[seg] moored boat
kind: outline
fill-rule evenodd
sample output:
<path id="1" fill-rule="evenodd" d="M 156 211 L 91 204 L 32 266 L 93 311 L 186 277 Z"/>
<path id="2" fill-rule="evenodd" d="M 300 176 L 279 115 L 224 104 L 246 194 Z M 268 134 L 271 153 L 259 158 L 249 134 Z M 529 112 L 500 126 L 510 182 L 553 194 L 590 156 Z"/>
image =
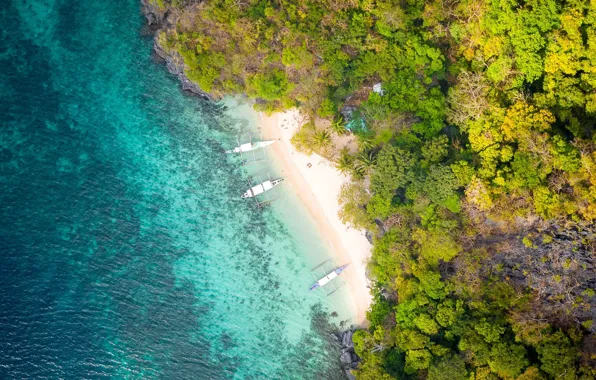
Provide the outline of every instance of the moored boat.
<path id="1" fill-rule="evenodd" d="M 337 277 L 347 268 L 349 264 L 345 264 L 345 265 L 339 267 L 334 270 L 318 280 L 318 281 L 313 284 L 309 289 L 311 291 L 324 286 L 324 285 L 328 283 Z"/>
<path id="2" fill-rule="evenodd" d="M 261 141 L 253 143 L 254 142 L 250 142 L 243 144 L 241 144 L 234 148 L 235 149 L 225 151 L 225 153 L 229 154 L 238 153 L 243 153 L 263 148 L 272 144 L 276 141 L 275 140 L 272 140 L 268 141 Z"/>
<path id="3" fill-rule="evenodd" d="M 280 178 L 273 180 L 268 180 L 261 183 L 248 189 L 245 193 L 241 195 L 241 198 L 250 198 L 255 197 L 266 192 L 267 191 L 272 189 L 279 184 L 284 181 L 284 178 Z"/>

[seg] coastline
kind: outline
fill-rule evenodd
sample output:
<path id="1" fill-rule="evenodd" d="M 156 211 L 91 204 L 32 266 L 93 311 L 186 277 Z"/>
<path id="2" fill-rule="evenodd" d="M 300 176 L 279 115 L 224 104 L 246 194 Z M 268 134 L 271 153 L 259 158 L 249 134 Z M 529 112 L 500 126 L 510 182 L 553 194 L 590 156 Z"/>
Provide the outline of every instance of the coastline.
<path id="1" fill-rule="evenodd" d="M 368 289 L 368 281 L 366 275 L 366 262 L 370 256 L 372 246 L 361 231 L 350 229 L 340 221 L 337 214 L 339 210 L 338 197 L 341 185 L 349 180 L 334 169 L 329 162 L 315 154 L 309 157 L 296 151 L 289 140 L 300 125 L 300 112 L 296 109 L 266 116 L 260 113 L 257 120 L 265 138 L 279 140 L 272 149 L 278 160 L 283 174 L 295 190 L 298 197 L 313 218 L 320 234 L 334 246 L 332 255 L 337 264 L 351 263 L 342 275 L 350 289 L 350 295 L 356 310 L 355 324 L 361 327 L 367 327 L 366 312 L 370 306 L 372 299 Z M 168 71 L 179 79 L 183 89 L 211 101 L 216 101 L 185 76 L 183 61 L 180 56 L 163 48 L 156 34 L 175 19 L 176 15 L 163 10 L 146 0 L 141 0 L 143 14 L 151 31 L 155 34 L 153 48 L 155 56 L 164 61 Z M 311 163 L 313 167 L 307 168 L 307 163 Z"/>
<path id="2" fill-rule="evenodd" d="M 292 110 L 282 113 L 276 113 L 270 116 L 259 113 L 259 123 L 265 140 L 280 140 L 272 145 L 272 149 L 282 168 L 282 174 L 295 190 L 298 196 L 314 219 L 323 237 L 331 242 L 333 249 L 333 255 L 337 265 L 351 263 L 342 275 L 349 286 L 356 309 L 356 323 L 363 328 L 368 324 L 365 314 L 370 305 L 372 298 L 368 290 L 368 282 L 366 276 L 366 262 L 370 256 L 372 246 L 366 238 L 363 231 L 359 231 L 348 227 L 341 222 L 338 216 L 339 209 L 338 196 L 342 184 L 349 181 L 347 177 L 339 173 L 330 162 L 316 154 L 309 156 L 299 152 L 293 147 L 290 140 L 295 131 L 301 126 L 301 116 L 298 110 Z M 309 162 L 312 166 L 308 167 Z"/>

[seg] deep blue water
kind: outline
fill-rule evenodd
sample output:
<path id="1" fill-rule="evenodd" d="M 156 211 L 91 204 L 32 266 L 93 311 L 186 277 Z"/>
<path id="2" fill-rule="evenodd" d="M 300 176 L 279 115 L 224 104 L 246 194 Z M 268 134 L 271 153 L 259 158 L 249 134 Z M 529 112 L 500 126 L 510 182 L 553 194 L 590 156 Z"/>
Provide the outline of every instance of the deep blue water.
<path id="1" fill-rule="evenodd" d="M 251 123 L 243 116 L 183 93 L 175 79 L 151 57 L 151 36 L 145 35 L 138 0 L 100 1 L 32 0 L 5 0 L 0 8 L 0 379 L 41 378 L 65 378 L 262 379 L 266 378 L 321 379 L 342 378 L 337 365 L 337 348 L 328 342 L 327 302 L 305 292 L 310 283 L 308 259 L 302 256 L 308 249 L 272 209 L 259 210 L 237 197 L 245 186 L 240 168 L 225 159 L 222 148 L 235 131 Z"/>

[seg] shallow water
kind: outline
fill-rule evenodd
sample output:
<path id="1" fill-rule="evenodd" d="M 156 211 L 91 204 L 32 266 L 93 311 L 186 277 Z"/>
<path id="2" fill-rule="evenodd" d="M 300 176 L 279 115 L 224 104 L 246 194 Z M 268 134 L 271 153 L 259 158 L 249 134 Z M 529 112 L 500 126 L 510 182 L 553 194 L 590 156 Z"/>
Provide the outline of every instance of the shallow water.
<path id="1" fill-rule="evenodd" d="M 328 244 L 320 238 L 305 209 L 287 187 L 271 208 L 259 209 L 237 197 L 245 188 L 246 171 L 222 153 L 239 129 L 255 128 L 255 114 L 229 100 L 226 107 L 208 103 L 183 93 L 175 79 L 151 58 L 151 37 L 142 35 L 143 20 L 136 0 L 78 2 L 62 0 L 15 0 L 3 3 L 0 13 L 2 40 L 0 47 L 0 245 L 0 378 L 72 378 L 329 379 L 342 378 L 338 361 L 338 349 L 329 338 L 330 325 L 352 317 L 345 289 L 330 298 L 306 291 L 311 283 L 310 269 L 330 255 Z"/>

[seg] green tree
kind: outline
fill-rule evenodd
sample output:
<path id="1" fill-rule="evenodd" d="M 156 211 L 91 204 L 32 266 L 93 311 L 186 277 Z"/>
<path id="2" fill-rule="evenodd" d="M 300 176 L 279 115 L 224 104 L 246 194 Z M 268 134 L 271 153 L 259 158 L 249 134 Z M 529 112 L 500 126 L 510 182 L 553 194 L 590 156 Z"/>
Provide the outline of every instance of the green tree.
<path id="1" fill-rule="evenodd" d="M 496 343 L 501 339 L 501 335 L 505 332 L 505 328 L 494 321 L 485 319 L 487 318 L 483 318 L 479 321 L 478 321 L 474 327 L 477 332 L 484 337 L 484 340 L 488 343 Z"/>
<path id="2" fill-rule="evenodd" d="M 415 318 L 414 322 L 417 328 L 424 333 L 428 335 L 433 335 L 439 333 L 439 327 L 435 320 L 427 314 L 420 314 Z"/>
<path id="3" fill-rule="evenodd" d="M 412 167 L 415 161 L 412 155 L 407 151 L 389 145 L 385 145 L 378 154 L 377 159 L 377 164 L 374 172 L 371 177 L 371 189 L 376 192 L 383 194 L 384 196 L 388 196 L 393 193 L 398 189 L 405 186 L 412 178 Z"/>
<path id="4" fill-rule="evenodd" d="M 456 242 L 451 235 L 440 230 L 434 231 L 429 231 L 421 229 L 416 229 L 412 235 L 412 239 L 419 244 L 419 248 L 420 256 L 428 263 L 432 265 L 438 264 L 440 259 L 441 261 L 448 262 L 456 256 L 462 249 L 461 245 Z"/>
<path id="5" fill-rule="evenodd" d="M 347 132 L 346 128 L 346 124 L 343 118 L 341 117 L 335 117 L 332 121 L 330 125 L 330 129 L 338 136 L 345 135 Z"/>
<path id="6" fill-rule="evenodd" d="M 319 116 L 324 118 L 333 116 L 336 112 L 337 107 L 336 106 L 333 101 L 327 98 L 325 98 L 321 103 L 318 109 L 317 108 L 317 113 Z M 334 132 L 336 131 L 333 127 L 333 122 L 331 128 Z"/>
<path id="7" fill-rule="evenodd" d="M 571 343 L 569 338 L 560 330 L 545 339 L 536 349 L 539 355 L 541 363 L 540 369 L 554 377 L 556 377 L 564 380 L 576 378 L 576 372 L 575 365 L 578 355 L 577 349 Z"/>
<path id="8" fill-rule="evenodd" d="M 458 187 L 458 183 L 457 179 L 450 168 L 442 165 L 436 165 L 431 167 L 423 183 L 422 188 L 425 195 L 432 201 L 439 204 L 447 201 L 451 197 L 455 195 L 455 191 Z"/>
<path id="9" fill-rule="evenodd" d="M 435 317 L 436 321 L 443 327 L 448 327 L 452 325 L 456 322 L 458 314 L 456 310 L 453 306 L 453 301 L 449 300 L 445 300 L 438 308 Z"/>
<path id="10" fill-rule="evenodd" d="M 540 372 L 538 368 L 534 367 L 528 367 L 523 374 L 522 374 L 515 380 L 545 380 L 545 378 Z"/>
<path id="11" fill-rule="evenodd" d="M 339 158 L 337 160 L 335 166 L 337 170 L 341 173 L 345 175 L 351 173 L 354 169 L 354 158 L 349 152 L 348 148 L 343 148 L 340 152 Z"/>
<path id="12" fill-rule="evenodd" d="M 285 73 L 279 70 L 272 70 L 265 73 L 256 73 L 249 81 L 249 91 L 252 96 L 264 99 L 270 101 L 274 101 L 280 99 L 291 91 L 292 87 L 287 78 Z"/>
<path id="13" fill-rule="evenodd" d="M 448 138 L 444 135 L 440 135 L 429 140 L 425 142 L 421 148 L 422 158 L 422 167 L 428 168 L 433 164 L 440 163 L 447 157 L 448 153 Z"/>
<path id="14" fill-rule="evenodd" d="M 475 172 L 474 168 L 469 165 L 467 161 L 462 160 L 450 165 L 450 167 L 456 178 L 458 187 L 464 187 L 468 185 L 471 181 L 473 177 Z"/>
<path id="15" fill-rule="evenodd" d="M 523 346 L 501 342 L 493 345 L 488 363 L 491 370 L 500 376 L 506 378 L 514 378 L 520 375 L 524 369 L 528 366 L 529 362 L 526 358 L 526 351 Z"/>
<path id="16" fill-rule="evenodd" d="M 363 176 L 368 175 L 372 172 L 375 167 L 376 167 L 377 159 L 376 155 L 372 152 L 361 152 L 357 157 L 355 166 L 357 171 Z"/>
<path id="17" fill-rule="evenodd" d="M 451 355 L 440 358 L 431 365 L 428 375 L 428 380 L 466 380 L 469 378 L 467 369 L 464 361 L 459 355 Z"/>
<path id="18" fill-rule="evenodd" d="M 370 195 L 365 190 L 361 183 L 347 183 L 342 185 L 338 198 L 338 202 L 341 208 L 338 215 L 342 223 L 348 224 L 361 229 L 371 228 L 372 222 L 367 214 L 365 206 L 370 198 Z"/>
<path id="19" fill-rule="evenodd" d="M 321 130 L 318 130 L 313 134 L 312 139 L 312 145 L 315 150 L 321 151 L 325 151 L 331 146 L 332 142 L 332 137 L 329 131 L 325 129 Z"/>
<path id="20" fill-rule="evenodd" d="M 424 349 L 418 350 L 408 350 L 406 353 L 406 357 L 405 372 L 409 374 L 415 373 L 418 370 L 425 369 L 429 368 L 431 362 L 432 356 L 428 350 Z"/>

